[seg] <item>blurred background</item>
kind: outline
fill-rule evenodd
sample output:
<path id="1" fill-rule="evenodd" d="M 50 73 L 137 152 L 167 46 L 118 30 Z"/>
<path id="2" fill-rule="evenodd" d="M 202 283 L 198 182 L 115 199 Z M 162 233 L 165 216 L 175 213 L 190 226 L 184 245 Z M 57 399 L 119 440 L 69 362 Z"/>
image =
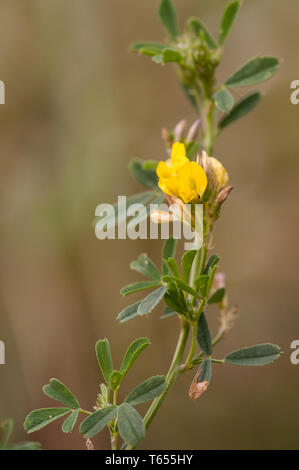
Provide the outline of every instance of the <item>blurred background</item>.
<path id="1" fill-rule="evenodd" d="M 0 420 L 11 416 L 15 422 L 13 441 L 24 440 L 23 420 L 32 409 L 56 405 L 40 391 L 52 376 L 59 378 L 75 393 L 83 408 L 92 409 L 102 380 L 94 352 L 94 344 L 100 338 L 109 337 L 116 367 L 130 342 L 139 336 L 149 336 L 151 344 L 123 383 L 123 394 L 151 375 L 166 373 L 180 327 L 176 319 L 160 320 L 161 306 L 150 315 L 119 326 L 116 315 L 137 298 L 123 298 L 118 292 L 122 286 L 139 278 L 129 267 L 129 262 L 145 251 L 158 264 L 162 241 L 98 241 L 92 225 L 96 206 L 103 202 L 114 202 L 120 194 L 130 195 L 142 189 L 128 174 L 127 166 L 131 157 L 165 159 L 164 145 L 160 137 L 162 126 L 172 129 L 178 120 L 186 117 L 190 124 L 197 118 L 182 93 L 172 66 L 159 67 L 148 58 L 128 53 L 129 44 L 138 40 L 161 40 L 166 37 L 157 17 L 158 0 L 63 0 L 2 0 L 0 7 L 0 79 L 6 83 L 6 105 L 0 107 L 0 201 L 1 207 L 0 248 L 0 338 L 6 344 L 6 365 L 0 366 Z M 299 339 L 298 304 L 298 181 L 299 161 L 297 157 L 299 108 L 290 103 L 290 82 L 299 78 L 298 51 L 298 1 L 289 0 L 287 6 L 280 0 L 246 0 L 226 46 L 225 57 L 218 74 L 220 80 L 226 78 L 248 59 L 256 55 L 273 55 L 282 60 L 281 70 L 272 80 L 261 86 L 265 98 L 252 114 L 227 129 L 217 142 L 215 155 L 225 164 L 235 188 L 216 227 L 215 249 L 221 256 L 221 269 L 226 272 L 231 303 L 239 306 L 240 316 L 234 328 L 217 348 L 217 357 L 243 346 L 265 342 L 278 343 L 285 354 L 273 365 L 262 368 L 215 367 L 209 392 L 194 403 L 187 396 L 193 373 L 182 375 L 169 395 L 142 446 L 148 449 L 275 449 L 298 448 L 299 406 L 299 368 L 290 363 L 290 341 Z M 199 16 L 215 34 L 225 0 L 175 0 L 181 24 L 190 16 Z M 42 443 L 44 449 L 85 449 L 85 442 L 77 431 L 67 436 L 60 431 L 61 422 L 57 422 L 30 437 Z M 102 449 L 110 445 L 105 431 L 94 439 L 95 448 Z M 218 328 L 215 312 L 211 310 L 209 320 L 214 331 Z M 244 97 L 248 89 L 235 91 L 235 98 Z"/>

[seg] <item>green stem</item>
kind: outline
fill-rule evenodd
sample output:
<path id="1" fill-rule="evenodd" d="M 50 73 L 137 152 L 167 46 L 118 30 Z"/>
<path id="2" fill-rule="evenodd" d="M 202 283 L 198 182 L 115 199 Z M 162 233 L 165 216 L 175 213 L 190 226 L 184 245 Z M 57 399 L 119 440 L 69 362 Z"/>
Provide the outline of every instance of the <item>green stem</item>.
<path id="1" fill-rule="evenodd" d="M 192 368 L 192 361 L 196 345 L 197 337 L 197 322 L 192 325 L 192 338 L 190 350 L 186 361 L 186 367 L 189 368 L 189 367 Z"/>
<path id="2" fill-rule="evenodd" d="M 180 334 L 175 352 L 168 372 L 166 376 L 166 387 L 162 394 L 153 401 L 144 418 L 144 422 L 146 429 L 149 427 L 156 414 L 165 398 L 171 386 L 177 377 L 179 373 L 179 366 L 183 356 L 188 338 L 189 334 L 190 326 L 184 317 L 180 317 L 181 321 L 181 329 Z M 136 447 L 132 446 L 127 446 L 125 450 L 132 450 Z"/>

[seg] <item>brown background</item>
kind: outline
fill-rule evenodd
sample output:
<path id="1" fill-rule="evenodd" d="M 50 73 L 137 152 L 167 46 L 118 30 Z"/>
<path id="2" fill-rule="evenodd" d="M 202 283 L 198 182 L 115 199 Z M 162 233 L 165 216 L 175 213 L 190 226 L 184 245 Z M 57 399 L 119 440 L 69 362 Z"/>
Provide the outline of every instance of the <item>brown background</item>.
<path id="1" fill-rule="evenodd" d="M 1 169 L 0 286 L 0 339 L 5 340 L 7 364 L 0 367 L 0 418 L 13 417 L 15 421 L 14 441 L 26 438 L 22 425 L 25 415 L 34 408 L 55 405 L 41 393 L 41 387 L 52 377 L 60 378 L 73 390 L 84 408 L 93 407 L 101 379 L 94 353 L 94 344 L 98 338 L 110 337 L 116 366 L 127 346 L 136 336 L 149 336 L 151 344 L 123 384 L 123 394 L 152 374 L 165 373 L 175 344 L 178 327 L 176 320 L 160 321 L 158 308 L 148 319 L 138 319 L 120 326 L 114 317 L 131 301 L 120 296 L 118 291 L 125 284 L 138 278 L 129 268 L 130 261 L 145 251 L 158 263 L 161 241 L 98 241 L 94 234 L 92 224 L 95 207 L 102 202 L 112 202 L 121 194 L 132 194 L 141 189 L 128 174 L 127 165 L 131 157 L 165 158 L 160 132 L 162 126 L 172 128 L 179 119 L 186 117 L 190 123 L 196 118 L 181 92 L 172 66 L 159 67 L 146 58 L 128 53 L 128 44 L 143 39 L 162 40 L 165 36 L 157 18 L 158 0 L 2 0 L 0 8 L 0 79 L 6 83 L 6 105 L 0 108 Z M 294 0 L 245 0 L 237 25 L 228 41 L 219 79 L 224 79 L 252 56 L 273 54 L 282 60 L 281 70 L 274 79 L 263 85 L 264 99 L 253 114 L 228 129 L 217 143 L 216 154 L 226 166 L 235 189 L 216 228 L 216 251 L 221 254 L 221 268 L 226 271 L 231 302 L 240 305 L 240 319 L 217 351 L 217 356 L 246 345 L 269 341 L 280 344 L 285 354 L 274 365 L 262 368 L 215 367 L 212 384 L 208 393 L 196 403 L 186 396 L 193 374 L 182 376 L 169 396 L 143 445 L 144 448 L 193 448 L 197 449 L 232 448 L 298 448 L 298 385 L 299 367 L 290 364 L 290 342 L 299 337 L 298 310 L 298 159 L 297 155 L 299 108 L 290 103 L 290 82 L 299 78 L 298 51 L 298 2 Z M 176 0 L 181 24 L 191 15 L 200 16 L 215 34 L 225 0 Z M 85 448 L 84 441 L 76 431 L 69 437 L 60 432 L 59 422 L 32 436 L 47 449 Z M 97 448 L 108 447 L 107 434 L 94 439 Z M 218 324 L 211 310 L 210 320 L 214 330 Z M 236 90 L 236 98 L 245 95 L 248 90 Z"/>

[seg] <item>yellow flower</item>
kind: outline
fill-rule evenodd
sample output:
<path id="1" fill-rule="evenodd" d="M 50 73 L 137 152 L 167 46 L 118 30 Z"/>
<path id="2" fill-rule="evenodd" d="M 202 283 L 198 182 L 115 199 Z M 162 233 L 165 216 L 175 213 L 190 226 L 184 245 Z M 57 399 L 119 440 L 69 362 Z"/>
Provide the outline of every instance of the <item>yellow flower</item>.
<path id="1" fill-rule="evenodd" d="M 170 196 L 174 196 L 182 199 L 185 204 L 196 201 L 202 197 L 207 186 L 207 177 L 202 167 L 195 162 L 191 162 L 186 155 L 186 152 L 184 144 L 178 142 L 173 145 L 171 158 L 165 162 L 159 162 L 157 169 L 157 174 L 159 178 L 158 184 L 161 190 L 166 194 Z"/>

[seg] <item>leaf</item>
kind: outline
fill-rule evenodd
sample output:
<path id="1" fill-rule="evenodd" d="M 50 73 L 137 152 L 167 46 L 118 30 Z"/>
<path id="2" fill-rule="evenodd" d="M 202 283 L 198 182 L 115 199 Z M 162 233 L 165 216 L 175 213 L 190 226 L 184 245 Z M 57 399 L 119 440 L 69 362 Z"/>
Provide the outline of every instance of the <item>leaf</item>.
<path id="1" fill-rule="evenodd" d="M 212 364 L 210 358 L 206 358 L 202 363 L 197 373 L 194 378 L 189 391 L 189 397 L 192 399 L 198 399 L 207 391 L 209 384 L 211 380 L 212 372 Z"/>
<path id="2" fill-rule="evenodd" d="M 144 337 L 145 338 L 140 338 L 133 341 L 127 350 L 122 362 L 122 364 L 120 368 L 120 372 L 123 376 L 127 373 L 143 350 L 150 344 L 149 339 Z"/>
<path id="3" fill-rule="evenodd" d="M 159 11 L 159 15 L 162 23 L 165 28 L 172 39 L 176 39 L 176 38 L 179 34 L 179 30 L 178 26 L 176 13 L 173 4 L 171 0 L 161 0 Z"/>
<path id="4" fill-rule="evenodd" d="M 243 348 L 232 352 L 225 356 L 224 361 L 226 363 L 234 365 L 247 366 L 261 366 L 269 364 L 275 361 L 280 355 L 280 350 L 279 346 L 270 343 L 266 343 Z"/>
<path id="5" fill-rule="evenodd" d="M 181 61 L 182 57 L 182 56 L 179 51 L 176 50 L 172 48 L 165 48 L 162 53 L 163 62 L 166 63 L 171 62 L 175 62 L 179 63 Z"/>
<path id="6" fill-rule="evenodd" d="M 139 413 L 128 403 L 122 403 L 118 409 L 118 426 L 120 435 L 125 442 L 129 445 L 133 447 L 137 445 L 145 436 L 145 426 L 143 421 Z"/>
<path id="7" fill-rule="evenodd" d="M 139 282 L 133 283 L 126 286 L 121 289 L 120 293 L 125 296 L 138 292 L 152 288 L 156 287 L 161 286 L 161 281 L 141 281 Z"/>
<path id="8" fill-rule="evenodd" d="M 209 276 L 207 275 L 201 275 L 195 280 L 195 284 L 196 288 L 201 294 L 204 297 L 206 297 L 207 291 L 207 287 L 209 279 Z"/>
<path id="9" fill-rule="evenodd" d="M 188 24 L 191 28 L 196 36 L 201 37 L 204 35 L 205 40 L 207 44 L 210 48 L 215 49 L 217 48 L 217 45 L 214 39 L 210 34 L 201 21 L 197 18 L 191 18 L 188 22 Z"/>
<path id="10" fill-rule="evenodd" d="M 137 312 L 139 316 L 145 315 L 151 312 L 158 304 L 161 301 L 168 289 L 168 286 L 163 286 L 154 291 L 150 294 L 144 299 L 141 302 L 138 307 Z"/>
<path id="11" fill-rule="evenodd" d="M 170 238 L 166 240 L 163 246 L 162 255 L 162 259 L 166 259 L 167 260 L 170 258 L 175 256 L 177 244 L 177 240 L 176 240 L 171 237 Z M 162 272 L 163 274 L 167 274 L 166 270 L 163 271 L 163 267 L 165 266 L 162 266 Z"/>
<path id="12" fill-rule="evenodd" d="M 13 420 L 11 419 L 6 419 L 0 423 L 0 450 L 4 450 L 6 447 L 12 432 L 13 428 Z"/>
<path id="13" fill-rule="evenodd" d="M 61 382 L 55 378 L 51 379 L 49 384 L 48 384 L 43 387 L 43 391 L 46 395 L 55 400 L 71 408 L 77 409 L 81 407 L 77 399 L 69 389 Z"/>
<path id="14" fill-rule="evenodd" d="M 146 254 L 141 254 L 136 261 L 134 261 L 130 264 L 130 268 L 149 278 L 153 280 L 160 280 L 160 274 L 158 270 L 152 261 L 148 258 Z"/>
<path id="15" fill-rule="evenodd" d="M 109 382 L 110 376 L 114 369 L 111 354 L 110 346 L 109 342 L 107 338 L 103 339 L 105 340 L 99 340 L 96 344 L 95 348 L 98 361 L 101 370 L 104 378 L 108 386 L 109 385 L 111 384 Z"/>
<path id="16" fill-rule="evenodd" d="M 160 318 L 163 319 L 169 318 L 176 315 L 176 311 L 175 311 L 171 308 L 168 306 L 166 306 L 163 313 Z"/>
<path id="17" fill-rule="evenodd" d="M 62 426 L 62 431 L 65 433 L 71 433 L 73 430 L 77 421 L 79 414 L 80 410 L 78 409 L 76 409 L 67 417 Z"/>
<path id="18" fill-rule="evenodd" d="M 139 183 L 148 188 L 157 188 L 158 181 L 158 177 L 155 170 L 150 169 L 146 169 L 144 165 L 145 162 L 139 159 L 132 159 L 129 165 L 129 170 L 132 175 Z"/>
<path id="19" fill-rule="evenodd" d="M 240 100 L 233 108 L 228 115 L 223 118 L 220 122 L 218 126 L 221 130 L 244 116 L 248 113 L 258 104 L 261 99 L 261 95 L 258 91 L 254 93 L 250 94 L 243 99 Z"/>
<path id="20" fill-rule="evenodd" d="M 154 56 L 162 52 L 165 47 L 165 45 L 159 43 L 153 42 L 139 42 L 131 45 L 130 49 L 134 52 L 139 52 L 142 54 L 147 55 Z"/>
<path id="21" fill-rule="evenodd" d="M 187 284 L 189 281 L 190 273 L 191 269 L 197 250 L 189 250 L 183 255 L 181 263 L 182 269 L 182 275 L 183 279 Z"/>
<path id="22" fill-rule="evenodd" d="M 277 59 L 273 57 L 257 57 L 251 60 L 240 69 L 231 77 L 225 82 L 228 87 L 235 87 L 248 86 L 256 84 L 264 81 L 271 78 L 279 68 L 279 63 Z"/>
<path id="23" fill-rule="evenodd" d="M 122 376 L 118 370 L 114 370 L 110 375 L 109 379 L 109 383 L 110 387 L 113 391 L 117 390 L 121 382 L 123 377 Z"/>
<path id="24" fill-rule="evenodd" d="M 95 412 L 90 415 L 81 423 L 80 427 L 80 431 L 84 436 L 85 439 L 91 438 L 103 430 L 105 426 L 109 424 L 109 422 L 113 420 L 115 416 L 118 408 L 114 405 L 110 405 Z"/>
<path id="25" fill-rule="evenodd" d="M 199 296 L 196 291 L 181 279 L 177 277 L 166 275 L 161 278 L 164 282 L 168 282 L 173 281 L 176 283 L 179 288 L 188 293 L 194 297 L 198 298 Z"/>
<path id="26" fill-rule="evenodd" d="M 137 314 L 138 308 L 139 306 L 142 301 L 141 300 L 127 307 L 122 311 L 118 314 L 117 319 L 122 323 L 123 323 L 138 316 L 138 312 Z"/>
<path id="27" fill-rule="evenodd" d="M 58 419 L 63 416 L 71 412 L 72 410 L 68 408 L 43 408 L 45 409 L 40 409 L 32 411 L 26 418 L 24 424 L 24 428 L 27 433 L 31 433 L 39 430 Z"/>
<path id="28" fill-rule="evenodd" d="M 206 355 L 209 356 L 212 354 L 212 343 L 211 336 L 207 321 L 204 312 L 202 312 L 198 321 L 197 332 L 197 340 L 201 348 Z"/>
<path id="29" fill-rule="evenodd" d="M 174 258 L 171 257 L 167 259 L 169 260 L 164 260 L 166 266 L 168 266 L 168 271 L 171 275 L 173 272 L 173 275 L 179 278 L 181 277 L 181 275 L 177 264 Z"/>
<path id="30" fill-rule="evenodd" d="M 225 89 L 221 89 L 216 93 L 215 98 L 215 103 L 219 110 L 226 113 L 230 111 L 232 108 L 234 104 L 234 99 L 230 92 L 229 91 Z"/>
<path id="31" fill-rule="evenodd" d="M 219 32 L 218 41 L 220 45 L 223 45 L 229 34 L 234 23 L 240 7 L 241 5 L 239 1 L 234 1 L 230 3 L 229 3 L 225 9 L 222 18 Z"/>
<path id="32" fill-rule="evenodd" d="M 184 315 L 188 312 L 188 308 L 186 302 L 183 292 L 179 289 L 176 283 L 172 280 L 171 280 L 168 285 L 168 292 L 165 294 L 164 299 L 168 307 L 175 311 Z"/>
<path id="33" fill-rule="evenodd" d="M 212 255 L 209 260 L 204 269 L 203 274 L 207 274 L 210 275 L 211 273 L 212 268 L 218 263 L 219 259 L 220 258 L 216 255 Z"/>
<path id="34" fill-rule="evenodd" d="M 165 390 L 166 386 L 165 376 L 155 376 L 148 379 L 135 388 L 125 399 L 124 401 L 131 404 L 133 406 L 152 400 L 156 397 L 160 395 Z"/>
<path id="35" fill-rule="evenodd" d="M 7 450 L 23 451 L 32 450 L 41 450 L 42 448 L 41 444 L 37 442 L 24 441 L 26 442 L 21 442 L 16 444 L 10 445 L 7 448 Z"/>
<path id="36" fill-rule="evenodd" d="M 207 285 L 206 294 L 207 295 L 209 295 L 210 290 L 218 267 L 219 266 L 215 265 L 210 269 L 209 280 Z"/>
<path id="37" fill-rule="evenodd" d="M 225 288 L 219 288 L 214 292 L 208 300 L 208 304 L 219 303 L 221 303 L 224 297 L 226 290 Z"/>

